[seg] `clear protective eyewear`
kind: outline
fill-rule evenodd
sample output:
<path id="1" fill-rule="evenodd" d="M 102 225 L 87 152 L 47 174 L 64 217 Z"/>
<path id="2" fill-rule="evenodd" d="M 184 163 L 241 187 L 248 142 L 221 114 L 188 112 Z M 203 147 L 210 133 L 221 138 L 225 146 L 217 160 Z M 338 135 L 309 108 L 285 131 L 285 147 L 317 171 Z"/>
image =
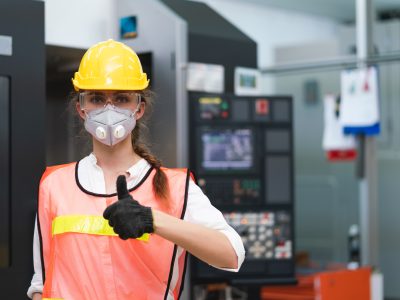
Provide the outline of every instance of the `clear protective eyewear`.
<path id="1" fill-rule="evenodd" d="M 115 107 L 135 111 L 138 107 L 141 101 L 141 95 L 138 93 L 130 91 L 125 92 L 125 91 L 102 92 L 96 91 L 85 91 L 79 93 L 79 98 L 81 109 L 88 111 L 104 108 L 109 103 Z"/>

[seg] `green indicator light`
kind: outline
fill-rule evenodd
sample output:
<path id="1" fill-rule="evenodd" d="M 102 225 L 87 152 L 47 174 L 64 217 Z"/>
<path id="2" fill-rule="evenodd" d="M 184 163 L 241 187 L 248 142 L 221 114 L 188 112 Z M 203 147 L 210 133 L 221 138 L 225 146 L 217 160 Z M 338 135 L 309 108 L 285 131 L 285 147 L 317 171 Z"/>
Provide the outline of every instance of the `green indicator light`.
<path id="1" fill-rule="evenodd" d="M 226 110 L 226 108 L 227 110 L 229 106 L 227 102 L 223 102 L 221 105 L 222 109 Z"/>

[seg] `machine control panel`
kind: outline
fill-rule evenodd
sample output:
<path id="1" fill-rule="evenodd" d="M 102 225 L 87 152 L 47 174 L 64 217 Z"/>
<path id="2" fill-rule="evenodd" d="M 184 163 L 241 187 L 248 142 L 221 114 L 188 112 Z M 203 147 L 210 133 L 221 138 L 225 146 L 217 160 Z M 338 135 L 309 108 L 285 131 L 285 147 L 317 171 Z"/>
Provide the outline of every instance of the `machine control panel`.
<path id="1" fill-rule="evenodd" d="M 219 97 L 202 97 L 200 98 L 199 99 L 200 109 L 199 118 L 203 120 L 210 120 L 227 119 L 230 115 L 230 107 L 229 102 Z"/>
<path id="2" fill-rule="evenodd" d="M 242 239 L 246 252 L 246 259 L 288 259 L 292 258 L 292 242 L 290 222 L 290 215 L 285 211 L 278 211 L 274 212 L 270 211 L 262 211 L 264 212 L 252 213 L 243 213 L 237 212 L 225 213 L 224 216 L 228 223 L 238 232 Z"/>
<path id="3" fill-rule="evenodd" d="M 198 184 L 214 206 L 222 212 L 226 220 L 240 235 L 246 250 L 246 258 L 239 274 L 220 273 L 200 261 L 193 260 L 193 279 L 198 281 L 215 279 L 226 280 L 253 280 L 258 283 L 267 280 L 278 280 L 284 282 L 294 279 L 294 273 L 293 176 L 292 98 L 284 96 L 240 96 L 224 94 L 190 93 L 190 167 L 196 176 Z"/>
<path id="4" fill-rule="evenodd" d="M 214 178 L 210 180 L 202 178 L 198 178 L 198 184 L 206 195 L 213 195 L 213 204 L 218 206 L 237 205 L 248 207 L 256 205 L 261 205 L 261 180 L 255 177 L 253 178 L 249 177 L 244 179 L 234 178 Z"/>

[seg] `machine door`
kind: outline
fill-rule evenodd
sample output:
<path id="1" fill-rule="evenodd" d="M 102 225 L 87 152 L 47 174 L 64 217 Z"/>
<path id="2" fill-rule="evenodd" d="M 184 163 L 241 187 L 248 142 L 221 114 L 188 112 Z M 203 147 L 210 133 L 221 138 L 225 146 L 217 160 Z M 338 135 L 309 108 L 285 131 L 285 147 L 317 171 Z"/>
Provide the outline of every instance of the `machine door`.
<path id="1" fill-rule="evenodd" d="M 44 2 L 35 1 L 1 1 L 0 6 L 0 273 L 1 299 L 27 299 L 26 294 L 33 273 L 32 252 L 32 241 L 38 182 L 44 167 L 45 153 L 44 149 L 45 63 L 44 30 Z"/>

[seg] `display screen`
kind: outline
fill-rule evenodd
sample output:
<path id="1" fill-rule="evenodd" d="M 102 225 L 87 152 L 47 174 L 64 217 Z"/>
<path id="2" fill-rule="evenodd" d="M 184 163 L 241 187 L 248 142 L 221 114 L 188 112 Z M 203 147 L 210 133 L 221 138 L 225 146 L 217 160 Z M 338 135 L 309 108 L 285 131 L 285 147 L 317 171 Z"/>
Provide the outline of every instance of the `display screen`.
<path id="1" fill-rule="evenodd" d="M 256 76 L 248 74 L 240 74 L 240 86 L 243 87 L 248 87 L 255 88 L 256 86 Z"/>
<path id="2" fill-rule="evenodd" d="M 202 169 L 207 170 L 223 171 L 226 170 L 248 170 L 252 168 L 254 163 L 253 152 L 253 137 L 251 129 L 203 129 L 201 133 L 201 138 L 203 147 L 201 165 Z"/>

